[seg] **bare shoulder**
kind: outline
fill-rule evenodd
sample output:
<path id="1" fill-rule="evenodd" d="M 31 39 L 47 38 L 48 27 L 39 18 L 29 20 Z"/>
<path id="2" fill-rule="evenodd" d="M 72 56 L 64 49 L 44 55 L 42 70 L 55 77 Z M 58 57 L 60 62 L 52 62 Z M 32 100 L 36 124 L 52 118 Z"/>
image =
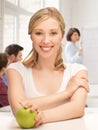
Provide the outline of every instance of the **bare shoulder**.
<path id="1" fill-rule="evenodd" d="M 7 68 L 7 73 L 8 75 L 12 73 L 13 74 L 18 74 L 19 76 L 19 74 L 23 76 L 25 73 L 25 71 L 28 69 L 21 63 L 23 62 L 17 62 L 10 64 Z"/>
<path id="2" fill-rule="evenodd" d="M 71 65 L 71 73 L 72 77 L 74 75 L 81 75 L 79 76 L 83 75 L 87 75 L 88 71 L 87 67 L 81 64 L 79 64 L 75 63 Z"/>

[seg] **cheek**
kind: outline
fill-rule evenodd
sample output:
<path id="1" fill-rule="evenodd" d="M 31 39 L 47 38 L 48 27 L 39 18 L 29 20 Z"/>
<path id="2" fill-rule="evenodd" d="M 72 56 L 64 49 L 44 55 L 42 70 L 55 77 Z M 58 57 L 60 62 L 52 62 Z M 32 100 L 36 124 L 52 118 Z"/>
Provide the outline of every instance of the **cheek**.
<path id="1" fill-rule="evenodd" d="M 57 49 L 59 49 L 62 43 L 62 39 L 64 38 L 61 37 L 57 37 L 59 38 L 54 39 L 55 47 L 56 45 Z"/>
<path id="2" fill-rule="evenodd" d="M 77 40 L 81 39 L 79 38 L 81 37 L 77 36 Z"/>
<path id="3" fill-rule="evenodd" d="M 59 52 L 58 51 L 60 48 L 62 43 L 60 42 L 62 41 L 55 43 L 55 52 Z"/>
<path id="4" fill-rule="evenodd" d="M 71 40 L 75 39 L 74 38 L 73 34 L 71 37 Z"/>
<path id="5" fill-rule="evenodd" d="M 34 50 L 38 50 L 39 46 L 37 41 L 35 39 L 33 42 L 33 47 L 36 49 Z"/>
<path id="6" fill-rule="evenodd" d="M 62 38 L 61 37 L 57 37 L 59 38 L 54 39 L 54 43 L 58 44 L 56 45 L 59 46 L 60 46 L 62 42 Z"/>
<path id="7" fill-rule="evenodd" d="M 31 38 L 32 42 L 32 47 L 36 48 L 37 47 L 39 42 L 37 38 L 33 37 Z"/>
<path id="8" fill-rule="evenodd" d="M 57 43 L 61 43 L 63 38 L 60 34 L 59 36 L 53 38 L 52 41 L 54 41 L 55 44 L 57 41 Z"/>
<path id="9" fill-rule="evenodd" d="M 32 36 L 31 38 L 33 45 L 34 46 L 40 43 L 38 42 L 40 41 L 39 38 L 35 37 L 37 36 Z"/>

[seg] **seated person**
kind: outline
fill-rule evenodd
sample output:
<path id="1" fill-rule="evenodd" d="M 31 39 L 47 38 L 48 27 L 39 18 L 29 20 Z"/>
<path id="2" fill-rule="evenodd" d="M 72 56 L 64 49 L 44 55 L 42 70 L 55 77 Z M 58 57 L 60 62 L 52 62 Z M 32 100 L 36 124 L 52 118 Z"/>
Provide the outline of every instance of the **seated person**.
<path id="1" fill-rule="evenodd" d="M 8 64 L 19 61 L 23 60 L 22 59 L 22 52 L 24 48 L 21 46 L 17 44 L 12 44 L 8 45 L 5 49 L 5 52 L 8 56 L 9 57 L 8 60 Z M 6 74 L 2 76 L 2 78 L 7 87 L 8 87 L 8 83 L 7 79 Z"/>
<path id="2" fill-rule="evenodd" d="M 8 89 L 9 89 L 8 93 L 9 101 L 13 114 L 16 116 L 17 111 L 21 108 L 29 108 L 31 112 L 35 111 L 38 113 L 35 120 L 35 125 L 33 126 L 37 127 L 42 124 L 51 122 L 67 120 L 80 117 L 84 115 L 85 104 L 88 90 L 88 72 L 85 66 L 76 63 L 72 64 L 65 64 L 63 63 L 62 54 L 62 45 L 61 43 L 63 39 L 65 30 L 65 24 L 63 19 L 59 11 L 55 8 L 51 7 L 46 7 L 48 8 L 41 9 L 32 16 L 29 23 L 29 28 L 28 32 L 32 41 L 33 45 L 29 54 L 23 62 L 18 62 L 10 64 L 7 69 L 7 73 L 9 85 Z"/>
<path id="3" fill-rule="evenodd" d="M 7 94 L 8 96 L 7 91 L 7 87 L 5 83 L 3 81 L 2 77 L 5 73 L 8 62 L 8 58 L 6 54 L 4 53 L 0 53 L 0 107 L 3 107 L 9 105 L 8 99 Z"/>
<path id="4" fill-rule="evenodd" d="M 19 61 L 23 60 L 22 59 L 22 52 L 24 48 L 21 46 L 17 44 L 12 44 L 8 45 L 5 49 L 5 53 L 9 56 L 9 63 L 8 64 Z"/>

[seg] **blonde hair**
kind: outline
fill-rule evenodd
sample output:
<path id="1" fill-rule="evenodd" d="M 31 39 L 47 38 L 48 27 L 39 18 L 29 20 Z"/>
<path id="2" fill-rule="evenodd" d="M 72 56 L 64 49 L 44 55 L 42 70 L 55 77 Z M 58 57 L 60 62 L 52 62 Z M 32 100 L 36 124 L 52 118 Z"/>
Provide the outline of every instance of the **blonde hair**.
<path id="1" fill-rule="evenodd" d="M 28 34 L 31 35 L 32 32 L 35 27 L 42 22 L 49 18 L 53 18 L 57 21 L 58 21 L 59 24 L 61 29 L 62 35 L 63 37 L 65 30 L 65 25 L 64 20 L 62 16 L 58 10 L 56 8 L 52 7 L 49 7 L 41 9 L 34 14 L 31 18 L 29 24 L 28 30 Z M 36 63 L 38 59 L 38 54 L 36 50 L 35 49 L 34 47 L 25 59 L 24 58 L 23 64 L 27 67 L 34 67 L 34 66 Z M 55 63 L 55 67 L 56 69 L 60 69 L 64 68 L 63 69 L 65 68 L 63 63 L 62 54 L 62 48 L 60 45 L 60 48 L 59 48 Z"/>

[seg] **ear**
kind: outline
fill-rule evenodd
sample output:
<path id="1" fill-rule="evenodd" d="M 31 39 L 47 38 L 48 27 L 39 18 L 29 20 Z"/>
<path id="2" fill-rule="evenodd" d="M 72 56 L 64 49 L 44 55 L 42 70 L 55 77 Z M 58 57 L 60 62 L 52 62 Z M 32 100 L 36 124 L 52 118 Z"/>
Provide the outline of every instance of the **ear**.
<path id="1" fill-rule="evenodd" d="M 10 60 L 13 62 L 15 59 L 15 55 L 13 53 L 10 57 Z"/>

